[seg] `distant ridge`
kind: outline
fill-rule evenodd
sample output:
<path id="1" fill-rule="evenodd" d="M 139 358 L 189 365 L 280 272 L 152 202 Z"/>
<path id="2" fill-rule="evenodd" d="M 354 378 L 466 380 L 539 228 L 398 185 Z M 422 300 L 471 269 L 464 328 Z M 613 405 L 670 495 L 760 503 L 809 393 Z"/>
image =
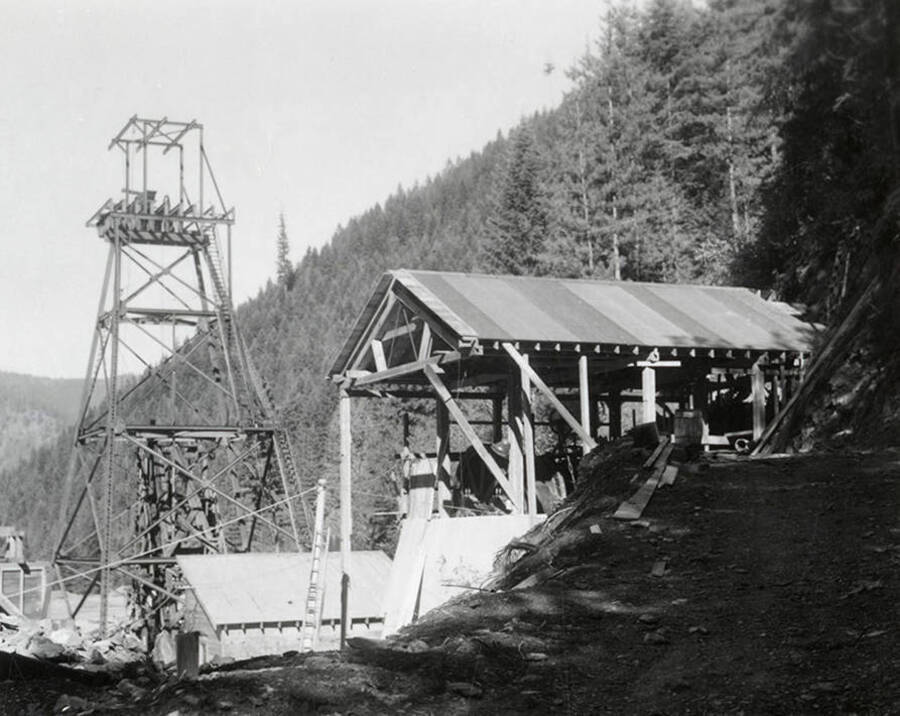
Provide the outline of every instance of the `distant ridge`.
<path id="1" fill-rule="evenodd" d="M 63 429 L 75 421 L 81 394 L 82 379 L 58 379 L 10 372 L 0 371 L 0 471 L 13 468 L 27 458 L 34 449 L 54 441 Z"/>

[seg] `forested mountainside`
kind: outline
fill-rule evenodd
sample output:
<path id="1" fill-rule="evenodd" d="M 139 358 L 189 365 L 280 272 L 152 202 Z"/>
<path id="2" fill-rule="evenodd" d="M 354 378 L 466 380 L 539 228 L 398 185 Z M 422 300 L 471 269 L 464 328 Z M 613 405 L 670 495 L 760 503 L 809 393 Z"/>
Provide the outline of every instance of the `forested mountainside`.
<path id="1" fill-rule="evenodd" d="M 35 448 L 56 440 L 62 429 L 74 422 L 81 396 L 82 381 L 77 379 L 53 379 L 0 371 L 0 472 L 11 469 L 27 458 Z"/>
<path id="2" fill-rule="evenodd" d="M 652 0 L 641 12 L 622 5 L 605 14 L 595 46 L 569 71 L 573 86 L 558 108 L 529 118 L 476 153 L 453 162 L 421 185 L 402 189 L 337 230 L 330 244 L 312 251 L 239 309 L 239 322 L 260 370 L 270 384 L 293 435 L 300 469 L 310 484 L 321 475 L 337 485 L 336 389 L 324 380 L 327 367 L 382 271 L 398 267 L 750 285 L 808 305 L 810 317 L 833 323 L 845 315 L 859 289 L 896 264 L 900 165 L 898 4 L 888 0 L 861 3 L 818 0 L 713 0 L 702 10 L 686 0 Z M 371 513 L 390 506 L 382 482 L 400 442 L 399 405 L 386 401 L 358 401 L 355 410 L 355 522 L 360 546 L 377 547 L 386 541 L 386 523 L 370 520 Z M 834 389 L 853 393 L 841 406 L 863 405 L 846 420 L 879 419 L 896 394 L 897 364 L 888 359 L 897 329 L 896 293 L 884 291 L 873 304 L 869 322 L 891 331 L 869 330 L 853 355 L 865 382 L 861 389 L 852 375 Z M 46 485 L 46 499 L 37 507 L 18 476 L 0 474 L 0 494 L 11 496 L 0 519 L 19 521 L 42 552 L 50 547 L 42 538 L 55 515 L 68 446 L 62 442 L 41 450 L 28 466 L 34 484 Z"/>

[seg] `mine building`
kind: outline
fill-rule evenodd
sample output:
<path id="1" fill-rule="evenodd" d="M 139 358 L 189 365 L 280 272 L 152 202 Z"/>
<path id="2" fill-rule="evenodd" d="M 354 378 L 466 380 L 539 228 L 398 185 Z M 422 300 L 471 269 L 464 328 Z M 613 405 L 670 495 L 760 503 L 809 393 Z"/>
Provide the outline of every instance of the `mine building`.
<path id="1" fill-rule="evenodd" d="M 748 288 L 456 273 L 400 269 L 382 275 L 330 369 L 329 376 L 340 388 L 342 537 L 349 550 L 351 483 L 351 406 L 354 400 L 387 397 L 434 400 L 434 448 L 410 455 L 413 468 L 407 472 L 405 511 L 409 521 L 454 515 L 457 505 L 450 492 L 460 460 L 473 453 L 496 484 L 503 508 L 492 512 L 538 520 L 541 504 L 540 455 L 535 447 L 537 431 L 561 427 L 587 452 L 600 440 L 615 439 L 634 426 L 653 424 L 668 434 L 692 424 L 702 449 L 750 447 L 799 384 L 818 329 L 803 320 L 795 307 L 765 299 Z M 412 548 L 414 567 L 394 565 L 411 585 L 421 578 L 420 551 Z M 536 422 L 535 406 L 541 404 L 545 418 Z M 489 418 L 471 419 L 476 412 Z M 410 542 L 428 541 L 421 535 Z"/>

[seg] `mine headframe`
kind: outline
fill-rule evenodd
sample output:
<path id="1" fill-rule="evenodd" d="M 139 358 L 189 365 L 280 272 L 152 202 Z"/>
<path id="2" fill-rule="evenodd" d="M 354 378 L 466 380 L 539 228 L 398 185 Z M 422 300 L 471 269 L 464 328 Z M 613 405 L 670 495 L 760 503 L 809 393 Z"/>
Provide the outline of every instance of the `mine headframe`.
<path id="1" fill-rule="evenodd" d="M 107 261 L 66 483 L 54 564 L 62 586 L 85 595 L 69 609 L 76 616 L 93 589 L 99 589 L 101 631 L 106 631 L 111 593 L 116 586 L 130 583 L 132 614 L 151 634 L 172 619 L 181 586 L 176 560 L 178 554 L 300 549 L 309 542 L 309 517 L 289 441 L 268 388 L 255 369 L 236 320 L 231 297 L 231 233 L 235 211 L 225 205 L 205 150 L 202 124 L 132 117 L 110 143 L 124 158 L 124 186 L 121 197 L 108 199 L 87 222 L 108 245 Z"/>

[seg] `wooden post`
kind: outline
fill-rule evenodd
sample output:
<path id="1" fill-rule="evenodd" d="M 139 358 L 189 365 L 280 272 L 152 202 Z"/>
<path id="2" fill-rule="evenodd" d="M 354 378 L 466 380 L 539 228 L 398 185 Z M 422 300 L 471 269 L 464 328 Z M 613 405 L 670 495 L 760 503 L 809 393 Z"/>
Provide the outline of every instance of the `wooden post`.
<path id="1" fill-rule="evenodd" d="M 645 367 L 642 371 L 642 402 L 643 406 L 642 417 L 642 422 L 647 423 L 656 422 L 656 380 L 655 369 L 650 367 Z"/>
<path id="2" fill-rule="evenodd" d="M 518 504 L 524 504 L 525 485 L 524 470 L 524 445 L 523 424 L 521 410 L 521 383 L 519 370 L 513 370 L 508 378 L 507 385 L 508 441 L 510 445 L 508 468 L 508 473 L 511 485 L 517 497 Z"/>
<path id="3" fill-rule="evenodd" d="M 346 390 L 341 390 L 339 403 L 340 431 L 340 502 L 341 538 L 341 610 L 340 649 L 345 647 L 348 628 L 349 611 L 348 607 L 351 577 L 350 570 L 352 526 L 351 479 L 351 408 L 350 397 Z"/>
<path id="4" fill-rule="evenodd" d="M 609 417 L 609 435 L 610 439 L 616 439 L 622 437 L 622 402 L 619 391 L 610 391 L 609 397 L 607 402 Z"/>
<path id="5" fill-rule="evenodd" d="M 537 515 L 536 498 L 534 428 L 533 424 L 532 395 L 530 375 L 528 368 L 528 356 L 523 354 L 524 364 L 521 370 L 521 407 L 523 442 L 522 446 L 527 499 L 527 514 L 532 515 Z"/>
<path id="6" fill-rule="evenodd" d="M 580 414 L 582 427 L 588 435 L 592 435 L 591 422 L 591 401 L 588 370 L 588 361 L 587 356 L 581 355 L 578 360 L 579 388 Z M 584 440 L 582 443 L 583 452 L 586 454 L 590 449 Z"/>
<path id="7" fill-rule="evenodd" d="M 436 424 L 436 490 L 437 508 L 440 515 L 446 516 L 442 498 L 442 485 L 449 487 L 455 487 L 452 483 L 453 478 L 450 473 L 450 429 L 449 414 L 445 404 L 438 399 L 435 406 Z"/>
<path id="8" fill-rule="evenodd" d="M 527 359 L 509 342 L 505 342 L 501 345 L 519 367 L 523 376 L 527 376 L 529 380 L 547 399 L 562 418 L 582 440 L 589 444 L 589 450 L 596 446 L 596 441 L 588 434 L 584 430 L 581 424 L 562 403 L 534 370 L 530 366 Z"/>
<path id="9" fill-rule="evenodd" d="M 753 416 L 753 440 L 758 441 L 761 437 L 766 427 L 765 410 L 766 401 L 765 390 L 765 379 L 762 368 L 758 362 L 753 364 L 751 371 L 751 389 Z"/>
<path id="10" fill-rule="evenodd" d="M 178 679 L 197 679 L 199 672 L 199 632 L 193 631 L 189 632 L 181 633 L 176 634 L 176 671 Z"/>
<path id="11" fill-rule="evenodd" d="M 503 401 L 501 397 L 496 397 L 492 399 L 492 441 L 495 443 L 502 441 L 502 405 Z"/>

